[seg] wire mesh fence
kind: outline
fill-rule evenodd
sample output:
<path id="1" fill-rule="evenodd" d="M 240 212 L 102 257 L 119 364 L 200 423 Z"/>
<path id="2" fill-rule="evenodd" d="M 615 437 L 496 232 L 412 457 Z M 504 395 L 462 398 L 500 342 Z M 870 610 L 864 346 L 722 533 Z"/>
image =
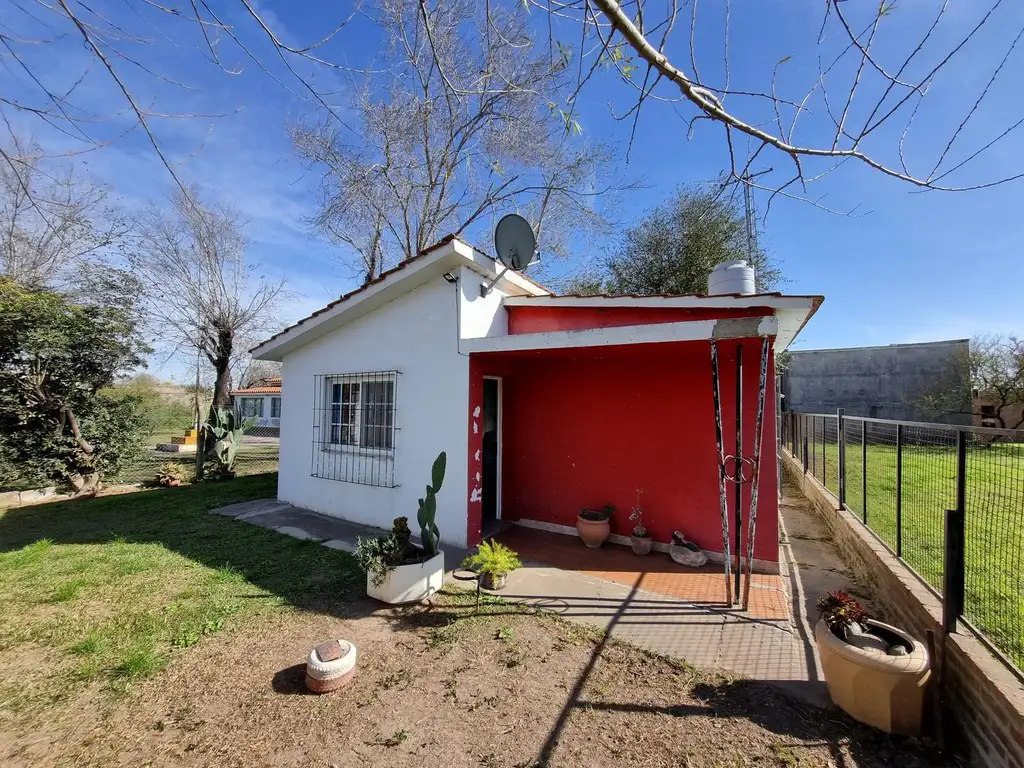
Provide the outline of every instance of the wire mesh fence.
<path id="1" fill-rule="evenodd" d="M 1024 431 L 902 422 L 827 414 L 784 413 L 781 440 L 815 478 L 944 600 L 948 626 L 964 619 L 1019 673 L 1024 661 Z M 964 532 L 962 549 L 945 534 L 949 514 L 960 514 Z M 959 594 L 949 599 L 950 583 Z M 944 562 L 950 562 L 950 573 L 946 574 Z"/>
<path id="2" fill-rule="evenodd" d="M 196 454 L 194 430 L 183 430 L 175 434 L 166 433 L 149 436 L 142 441 L 133 455 L 128 457 L 116 471 L 105 474 L 102 479 L 104 486 L 156 483 L 158 474 L 173 466 L 177 467 L 182 482 L 192 482 L 195 477 Z M 239 476 L 278 472 L 279 446 L 279 430 L 275 427 L 256 426 L 246 430 L 236 456 L 235 473 Z M 37 490 L 50 484 L 44 479 L 19 473 L 17 466 L 0 467 L 0 492 Z"/>

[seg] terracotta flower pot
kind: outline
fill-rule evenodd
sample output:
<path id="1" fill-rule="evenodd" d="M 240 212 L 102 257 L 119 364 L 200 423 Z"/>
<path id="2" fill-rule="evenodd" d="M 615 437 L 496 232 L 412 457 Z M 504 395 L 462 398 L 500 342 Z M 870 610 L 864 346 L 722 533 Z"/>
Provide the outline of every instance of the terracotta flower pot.
<path id="1" fill-rule="evenodd" d="M 631 544 L 634 554 L 641 556 L 649 554 L 652 548 L 653 542 L 652 537 L 639 537 L 635 535 L 631 535 Z"/>
<path id="2" fill-rule="evenodd" d="M 579 535 L 584 544 L 590 548 L 598 548 L 607 540 L 610 535 L 610 520 L 606 518 L 599 520 L 589 520 L 578 515 L 576 527 Z"/>
<path id="3" fill-rule="evenodd" d="M 507 573 L 496 574 L 492 573 L 484 573 L 481 577 L 481 586 L 485 589 L 494 591 L 503 589 L 506 585 L 507 581 Z"/>
<path id="4" fill-rule="evenodd" d="M 890 656 L 879 650 L 857 647 L 836 636 L 822 620 L 815 627 L 815 638 L 829 692 L 834 703 L 856 720 L 887 732 L 905 735 L 918 735 L 920 731 L 926 684 L 930 675 L 930 661 L 925 647 L 906 633 L 892 626 L 869 619 L 866 626 L 880 629 L 894 639 L 899 638 L 912 650 L 905 656 Z"/>
<path id="5" fill-rule="evenodd" d="M 169 487 L 176 487 L 180 486 L 181 482 L 179 479 L 169 479 L 166 484 Z"/>

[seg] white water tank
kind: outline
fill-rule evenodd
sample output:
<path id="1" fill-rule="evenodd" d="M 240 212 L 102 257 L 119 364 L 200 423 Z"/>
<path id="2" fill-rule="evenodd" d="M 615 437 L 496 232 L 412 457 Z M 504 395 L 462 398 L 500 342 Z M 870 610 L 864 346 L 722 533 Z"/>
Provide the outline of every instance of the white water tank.
<path id="1" fill-rule="evenodd" d="M 717 265 L 711 272 L 708 282 L 708 296 L 736 294 L 750 295 L 755 293 L 755 269 L 744 260 L 737 259 L 723 262 Z"/>

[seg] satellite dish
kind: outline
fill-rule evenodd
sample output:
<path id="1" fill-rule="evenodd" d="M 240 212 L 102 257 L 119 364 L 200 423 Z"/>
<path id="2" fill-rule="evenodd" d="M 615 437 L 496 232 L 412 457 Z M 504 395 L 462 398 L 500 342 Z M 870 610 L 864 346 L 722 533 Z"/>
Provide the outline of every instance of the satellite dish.
<path id="1" fill-rule="evenodd" d="M 533 260 L 536 253 L 536 237 L 530 225 L 525 218 L 517 214 L 506 214 L 497 224 L 494 235 L 494 241 L 497 257 L 504 266 L 515 271 L 523 271 Z"/>

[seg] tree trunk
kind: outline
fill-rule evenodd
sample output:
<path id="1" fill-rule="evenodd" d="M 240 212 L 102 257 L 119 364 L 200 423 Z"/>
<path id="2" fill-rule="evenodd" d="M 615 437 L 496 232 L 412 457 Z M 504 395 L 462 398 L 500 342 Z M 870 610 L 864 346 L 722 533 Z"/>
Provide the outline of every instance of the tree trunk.
<path id="1" fill-rule="evenodd" d="M 220 328 L 217 332 L 217 347 L 216 354 L 209 356 L 215 370 L 216 377 L 214 386 L 212 408 L 229 408 L 231 404 L 230 392 L 231 386 L 229 365 L 233 349 L 233 331 L 229 328 Z"/>

